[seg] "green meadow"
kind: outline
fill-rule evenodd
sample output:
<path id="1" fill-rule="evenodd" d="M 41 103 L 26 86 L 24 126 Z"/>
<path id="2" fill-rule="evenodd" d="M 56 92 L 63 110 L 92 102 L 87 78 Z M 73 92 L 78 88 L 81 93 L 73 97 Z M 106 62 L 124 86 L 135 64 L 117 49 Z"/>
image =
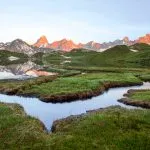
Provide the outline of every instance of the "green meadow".
<path id="1" fill-rule="evenodd" d="M 131 149 L 136 150 L 150 150 L 150 144 L 150 110 L 129 110 L 118 107 L 109 108 L 92 113 L 84 116 L 78 117 L 69 118 L 65 120 L 59 121 L 55 127 L 55 130 L 51 133 L 47 133 L 44 129 L 42 125 L 37 119 L 30 117 L 26 115 L 21 107 L 17 105 L 13 104 L 4 104 L 0 103 L 0 149 L 15 149 L 13 150 L 22 149 L 30 149 L 35 150 L 39 149 L 50 150 L 48 149 L 57 150 L 69 150 L 76 149 L 80 150 L 85 149 L 89 150 L 93 149 L 114 150 L 127 150 Z"/>
<path id="2" fill-rule="evenodd" d="M 0 80 L 0 91 L 5 94 L 14 95 L 33 96 L 47 102 L 59 102 L 59 99 L 68 97 L 70 101 L 79 99 L 78 97 L 83 98 L 95 96 L 112 87 L 136 85 L 142 84 L 143 81 L 150 81 L 150 46 L 146 44 L 136 44 L 130 47 L 122 45 L 116 46 L 103 52 L 96 52 L 83 49 L 74 49 L 73 51 L 65 53 L 63 52 L 51 52 L 47 54 L 42 53 L 38 53 L 29 58 L 27 55 L 12 52 L 2 51 L 0 53 L 0 65 L 4 65 L 6 66 L 13 63 L 23 63 L 31 59 L 35 63 L 42 66 L 44 71 L 59 73 L 57 76 L 41 77 L 25 80 Z M 100 150 L 150 150 L 150 110 L 141 109 L 125 109 L 117 106 L 99 110 L 79 116 L 70 117 L 54 122 L 52 133 L 47 133 L 43 125 L 39 120 L 29 116 L 26 114 L 21 106 L 14 104 L 6 104 L 0 103 L 0 149 L 16 149 L 49 150 L 84 150 L 82 149 L 91 150 L 95 149 Z M 145 103 L 150 102 L 150 90 L 139 90 L 131 92 L 127 97 L 132 101 Z M 12 62 L 8 59 L 11 56 L 18 57 L 19 59 Z M 130 51 L 132 50 L 136 50 L 136 52 Z"/>

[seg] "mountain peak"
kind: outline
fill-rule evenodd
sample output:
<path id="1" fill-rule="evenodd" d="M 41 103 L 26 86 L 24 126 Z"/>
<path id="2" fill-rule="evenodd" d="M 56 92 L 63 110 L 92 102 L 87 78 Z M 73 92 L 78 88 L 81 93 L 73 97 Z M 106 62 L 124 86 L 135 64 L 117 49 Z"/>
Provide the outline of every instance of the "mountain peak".
<path id="1" fill-rule="evenodd" d="M 36 47 L 47 47 L 48 43 L 48 41 L 46 37 L 46 35 L 45 37 L 44 35 L 40 37 L 34 45 Z"/>
<path id="2" fill-rule="evenodd" d="M 99 43 L 93 42 L 95 41 L 91 41 L 84 45 L 84 48 L 94 50 L 99 50 L 101 48 L 101 44 Z"/>
<path id="3" fill-rule="evenodd" d="M 50 44 L 49 47 L 53 49 L 57 49 L 65 51 L 69 51 L 75 48 L 79 48 L 80 47 L 73 42 L 73 41 L 65 39 L 63 39 L 59 41 L 56 41 Z"/>
<path id="4" fill-rule="evenodd" d="M 143 43 L 150 44 L 150 34 L 146 34 L 146 35 L 142 37 L 138 37 L 140 38 L 136 41 L 139 43 Z"/>
<path id="5" fill-rule="evenodd" d="M 60 41 L 66 41 L 64 42 L 68 41 L 66 38 L 65 38 Z"/>
<path id="6" fill-rule="evenodd" d="M 129 42 L 129 37 L 125 36 L 123 39 L 124 42 Z"/>

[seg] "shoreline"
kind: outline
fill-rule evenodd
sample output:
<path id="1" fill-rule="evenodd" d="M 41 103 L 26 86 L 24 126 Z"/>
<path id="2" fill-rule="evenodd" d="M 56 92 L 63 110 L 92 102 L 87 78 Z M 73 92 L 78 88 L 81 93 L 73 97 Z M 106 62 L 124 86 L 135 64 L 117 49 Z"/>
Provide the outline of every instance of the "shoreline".
<path id="1" fill-rule="evenodd" d="M 143 85 L 143 83 L 142 82 L 136 83 L 127 83 L 111 82 L 106 82 L 108 83 L 103 83 L 105 84 L 99 87 L 99 88 L 92 91 L 83 92 L 75 93 L 66 94 L 60 95 L 41 96 L 36 94 L 37 93 L 17 93 L 18 91 L 18 89 L 10 91 L 3 91 L 3 89 L 0 89 L 0 92 L 1 94 L 12 95 L 20 96 L 33 98 L 37 98 L 42 101 L 48 103 L 58 103 L 71 102 L 79 100 L 85 100 L 93 97 L 98 96 L 105 92 L 106 91 L 107 91 L 111 88 L 123 87 L 138 86 Z"/>
<path id="2" fill-rule="evenodd" d="M 126 105 L 134 106 L 143 108 L 148 109 L 150 109 L 150 102 L 148 102 L 136 100 L 133 101 L 130 97 L 131 94 L 137 91 L 145 91 L 143 90 L 128 90 L 128 91 L 125 95 L 124 93 L 125 98 L 122 98 L 117 101 Z"/>
<path id="3" fill-rule="evenodd" d="M 68 122 L 68 123 L 74 120 L 76 120 L 80 121 L 85 117 L 89 115 L 96 114 L 94 113 L 99 113 L 103 111 L 106 111 L 110 109 L 117 108 L 122 108 L 121 106 L 117 105 L 113 106 L 111 106 L 104 108 L 100 108 L 87 111 L 84 113 L 76 115 L 71 115 L 65 118 L 54 120 L 56 121 L 53 121 L 51 129 L 51 133 L 53 133 L 58 132 L 58 131 L 61 125 L 62 127 L 64 123 Z"/>

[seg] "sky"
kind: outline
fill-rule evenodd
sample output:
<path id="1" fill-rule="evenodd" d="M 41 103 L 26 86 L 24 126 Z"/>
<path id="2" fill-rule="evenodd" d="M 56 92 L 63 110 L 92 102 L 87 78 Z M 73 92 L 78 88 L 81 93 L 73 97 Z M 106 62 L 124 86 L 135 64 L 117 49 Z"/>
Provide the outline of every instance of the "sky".
<path id="1" fill-rule="evenodd" d="M 76 43 L 86 43 L 90 41 L 102 42 L 111 41 L 118 39 L 121 39 L 126 36 L 133 40 L 140 36 L 150 33 L 150 11 L 149 13 L 150 0 L 0 0 L 0 42 L 6 42 L 11 41 L 18 38 L 22 39 L 31 44 L 35 42 L 40 36 L 45 35 L 50 43 L 56 40 L 60 40 L 64 38 L 68 39 L 72 39 Z"/>

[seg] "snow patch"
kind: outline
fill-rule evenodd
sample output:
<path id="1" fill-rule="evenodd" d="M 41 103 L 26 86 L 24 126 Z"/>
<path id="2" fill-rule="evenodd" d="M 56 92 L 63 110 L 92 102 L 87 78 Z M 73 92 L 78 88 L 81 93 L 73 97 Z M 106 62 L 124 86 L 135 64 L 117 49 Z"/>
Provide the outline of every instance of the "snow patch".
<path id="1" fill-rule="evenodd" d="M 20 58 L 12 56 L 11 56 L 7 58 L 11 61 L 14 61 L 20 59 Z"/>
<path id="2" fill-rule="evenodd" d="M 64 61 L 60 64 L 71 63 L 71 62 L 72 61 L 66 60 Z"/>
<path id="3" fill-rule="evenodd" d="M 66 57 L 68 56 L 60 55 L 64 58 L 67 59 L 71 59 L 71 57 Z"/>
<path id="4" fill-rule="evenodd" d="M 130 49 L 132 52 L 138 52 L 138 50 Z"/>

